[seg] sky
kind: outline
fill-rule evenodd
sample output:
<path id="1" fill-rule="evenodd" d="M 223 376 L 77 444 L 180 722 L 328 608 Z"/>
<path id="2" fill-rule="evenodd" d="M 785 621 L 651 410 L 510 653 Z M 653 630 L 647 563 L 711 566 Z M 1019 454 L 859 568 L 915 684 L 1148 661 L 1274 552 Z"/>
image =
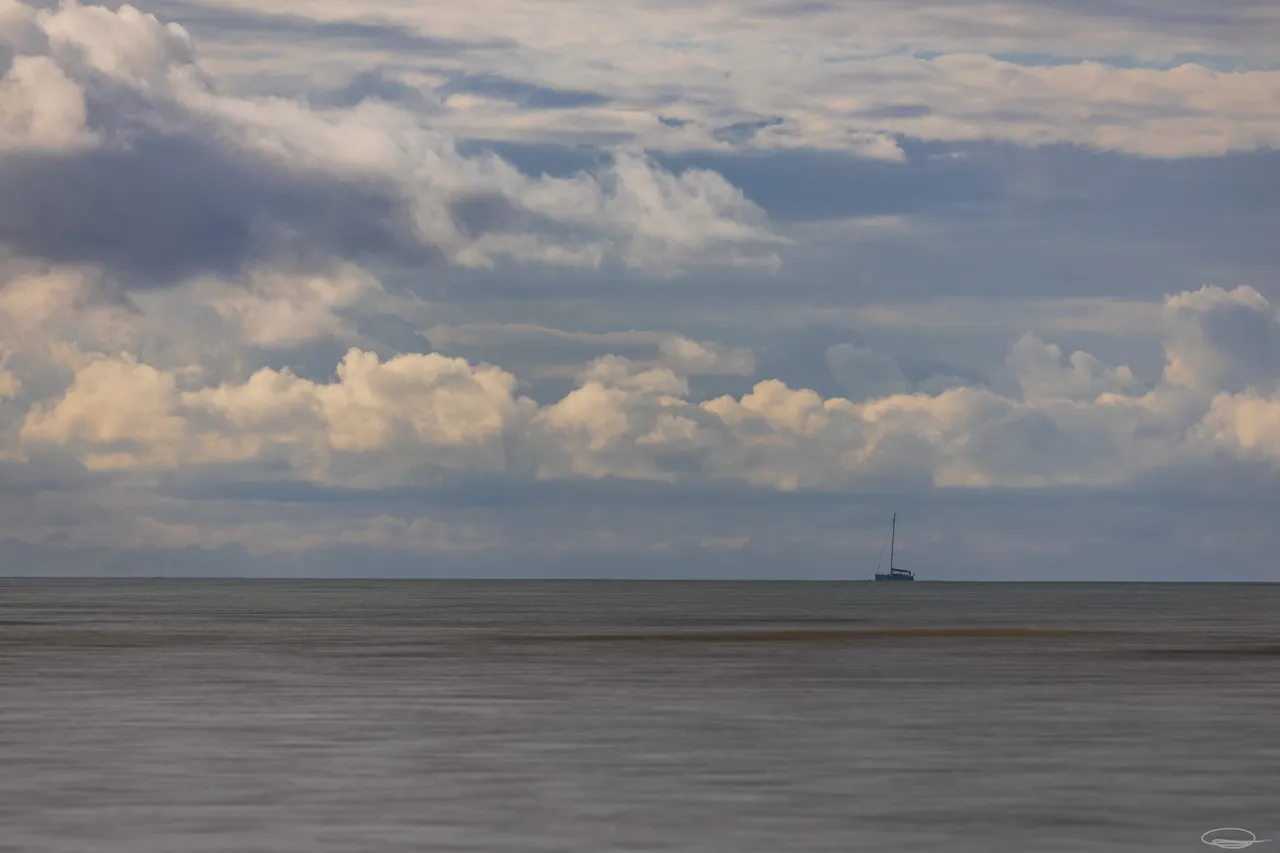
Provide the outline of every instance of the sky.
<path id="1" fill-rule="evenodd" d="M 867 579 L 882 561 L 890 515 L 899 513 L 899 565 L 936 580 L 1280 580 L 1280 6 L 1269 1 L 1039 0 L 717 0 L 467 0 L 140 0 L 138 4 L 0 1 L 0 573 L 14 575 L 187 575 Z"/>

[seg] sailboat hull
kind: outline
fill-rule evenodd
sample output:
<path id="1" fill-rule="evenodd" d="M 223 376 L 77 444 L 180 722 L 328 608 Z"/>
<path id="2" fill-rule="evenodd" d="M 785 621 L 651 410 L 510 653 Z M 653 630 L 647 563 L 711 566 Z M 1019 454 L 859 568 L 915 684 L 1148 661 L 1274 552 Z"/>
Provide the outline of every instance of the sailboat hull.
<path id="1" fill-rule="evenodd" d="M 875 581 L 914 581 L 914 576 L 906 573 L 893 572 L 891 573 L 875 573 Z"/>

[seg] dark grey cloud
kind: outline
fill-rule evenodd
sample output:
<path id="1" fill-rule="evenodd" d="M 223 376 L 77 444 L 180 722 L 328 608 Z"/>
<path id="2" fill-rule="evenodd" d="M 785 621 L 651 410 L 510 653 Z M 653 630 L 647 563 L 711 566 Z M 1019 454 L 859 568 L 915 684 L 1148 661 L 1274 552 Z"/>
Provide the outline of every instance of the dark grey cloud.
<path id="1" fill-rule="evenodd" d="M 194 134 L 143 131 L 127 145 L 66 152 L 8 152 L 0 155 L 0 246 L 23 256 L 59 263 L 101 263 L 130 286 L 157 286 L 199 273 L 235 274 L 257 260 L 285 255 L 305 259 L 311 256 L 388 257 L 407 262 L 429 262 L 433 253 L 412 234 L 407 203 L 392 186 L 352 181 L 313 171 L 287 169 L 239 153 Z"/>
<path id="2" fill-rule="evenodd" d="M 449 203 L 449 210 L 455 225 L 463 234 L 474 237 L 488 233 L 525 231 L 543 233 L 558 233 L 564 237 L 572 232 L 572 228 L 559 224 L 550 218 L 527 211 L 505 196 L 492 192 L 460 195 Z"/>

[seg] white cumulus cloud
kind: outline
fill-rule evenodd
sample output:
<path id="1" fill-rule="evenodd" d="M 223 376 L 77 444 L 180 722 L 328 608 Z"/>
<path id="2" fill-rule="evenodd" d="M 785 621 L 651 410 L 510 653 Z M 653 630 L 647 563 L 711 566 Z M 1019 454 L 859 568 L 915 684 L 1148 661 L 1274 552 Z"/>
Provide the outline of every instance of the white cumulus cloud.
<path id="1" fill-rule="evenodd" d="M 563 399 L 541 406 L 517 393 L 517 377 L 502 368 L 434 354 L 406 354 L 386 359 L 352 348 L 328 383 L 303 379 L 286 370 L 262 369 L 243 381 L 210 385 L 144 364 L 127 355 L 92 359 L 78 370 L 69 390 L 30 411 L 21 432 L 24 443 L 67 446 L 92 468 L 161 468 L 269 458 L 286 463 L 293 478 L 372 486 L 403 485 L 440 469 L 542 477 L 616 477 L 665 480 L 737 480 L 780 488 L 845 488 L 892 478 L 944 486 L 1116 485 L 1229 448 L 1279 461 L 1273 434 L 1280 371 L 1275 364 L 1242 392 L 1231 369 L 1237 338 L 1217 338 L 1223 304 L 1233 306 L 1232 323 L 1273 335 L 1279 324 L 1273 308 L 1254 291 L 1209 289 L 1170 297 L 1165 304 L 1172 317 L 1165 376 L 1148 389 L 1124 366 L 1109 367 L 1083 351 L 1064 358 L 1059 348 L 1028 335 L 1013 346 L 1008 363 L 1019 391 L 1007 394 L 985 387 L 953 387 L 937 393 L 895 393 L 859 400 L 831 397 L 766 378 L 742 396 L 726 395 L 700 403 L 691 399 L 688 373 L 704 368 L 705 347 L 686 341 L 667 348 L 684 356 L 665 365 L 606 355 L 589 364 Z"/>

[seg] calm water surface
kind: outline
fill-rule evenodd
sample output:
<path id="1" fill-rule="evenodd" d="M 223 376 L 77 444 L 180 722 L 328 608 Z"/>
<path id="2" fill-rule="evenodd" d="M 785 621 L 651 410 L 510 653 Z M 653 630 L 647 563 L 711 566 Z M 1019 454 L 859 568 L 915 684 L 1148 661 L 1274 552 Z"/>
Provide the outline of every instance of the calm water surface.
<path id="1" fill-rule="evenodd" d="M 743 853 L 838 851 L 1208 851 L 1199 835 L 1216 827 L 1246 827 L 1280 847 L 1280 587 L 1196 585 L 402 582 L 24 581 L 0 582 L 0 851 L 147 853 L 379 851 L 683 851 Z"/>

